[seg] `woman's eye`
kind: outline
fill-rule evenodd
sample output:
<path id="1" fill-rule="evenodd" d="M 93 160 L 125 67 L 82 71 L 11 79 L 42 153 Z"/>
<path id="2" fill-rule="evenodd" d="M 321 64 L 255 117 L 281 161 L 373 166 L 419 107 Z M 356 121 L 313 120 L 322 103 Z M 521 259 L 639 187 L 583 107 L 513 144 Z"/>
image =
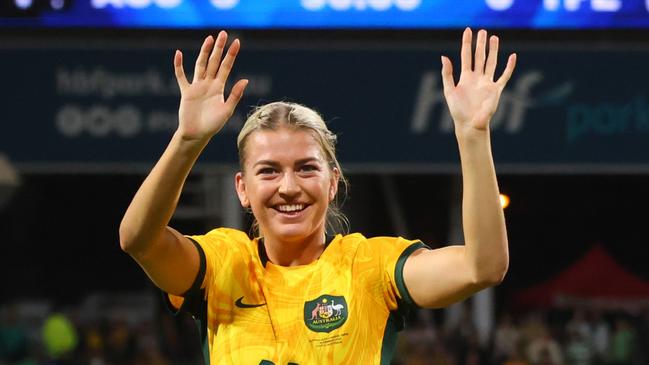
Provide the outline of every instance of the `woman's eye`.
<path id="1" fill-rule="evenodd" d="M 312 165 L 305 165 L 300 168 L 301 171 L 308 172 L 317 171 L 317 167 Z"/>
<path id="2" fill-rule="evenodd" d="M 268 167 L 267 168 L 263 168 L 259 169 L 257 173 L 260 174 L 265 175 L 272 174 L 276 171 L 272 168 Z"/>

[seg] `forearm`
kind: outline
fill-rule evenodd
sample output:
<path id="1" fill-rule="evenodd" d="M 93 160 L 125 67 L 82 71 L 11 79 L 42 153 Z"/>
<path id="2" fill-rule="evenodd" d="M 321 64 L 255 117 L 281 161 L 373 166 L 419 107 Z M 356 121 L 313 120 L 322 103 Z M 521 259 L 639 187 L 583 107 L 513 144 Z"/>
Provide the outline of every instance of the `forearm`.
<path id="1" fill-rule="evenodd" d="M 120 242 L 122 249 L 134 255 L 147 251 L 151 246 L 157 242 L 170 220 L 176 207 L 183 185 L 194 163 L 207 143 L 207 141 L 185 141 L 177 132 L 172 138 L 165 151 L 138 190 L 128 208 L 122 220 L 120 227 Z"/>
<path id="2" fill-rule="evenodd" d="M 480 283 L 494 284 L 501 281 L 508 268 L 508 245 L 504 215 L 500 202 L 499 191 L 491 149 L 490 138 L 488 130 L 469 129 L 465 131 L 461 130 L 456 133 L 460 152 L 463 180 L 462 216 L 467 258 L 474 271 L 475 280 Z"/>

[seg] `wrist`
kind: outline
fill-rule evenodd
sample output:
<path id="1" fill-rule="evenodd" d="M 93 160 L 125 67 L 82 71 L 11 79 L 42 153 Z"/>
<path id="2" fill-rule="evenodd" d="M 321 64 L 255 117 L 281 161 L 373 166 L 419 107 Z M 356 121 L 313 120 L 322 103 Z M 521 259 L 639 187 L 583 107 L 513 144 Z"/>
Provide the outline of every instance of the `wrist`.
<path id="1" fill-rule="evenodd" d="M 211 136 L 198 137 L 194 136 L 189 136 L 185 134 L 180 130 L 176 130 L 172 137 L 172 142 L 178 147 L 180 151 L 187 152 L 200 152 L 208 143 L 211 138 Z"/>
<path id="2" fill-rule="evenodd" d="M 483 129 L 477 129 L 473 127 L 458 127 L 456 124 L 455 131 L 455 135 L 458 143 L 469 143 L 489 141 L 490 139 L 490 133 L 489 128 Z"/>

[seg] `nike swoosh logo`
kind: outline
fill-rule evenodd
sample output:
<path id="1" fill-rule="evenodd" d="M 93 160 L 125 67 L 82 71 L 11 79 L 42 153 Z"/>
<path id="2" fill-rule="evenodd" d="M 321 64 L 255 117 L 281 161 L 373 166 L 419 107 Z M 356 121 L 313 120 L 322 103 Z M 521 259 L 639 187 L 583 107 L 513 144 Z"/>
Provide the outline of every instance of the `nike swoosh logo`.
<path id="1" fill-rule="evenodd" d="M 235 305 L 240 308 L 254 308 L 262 306 L 266 305 L 264 304 L 266 303 L 258 304 L 246 304 L 242 302 L 243 296 L 236 300 Z"/>

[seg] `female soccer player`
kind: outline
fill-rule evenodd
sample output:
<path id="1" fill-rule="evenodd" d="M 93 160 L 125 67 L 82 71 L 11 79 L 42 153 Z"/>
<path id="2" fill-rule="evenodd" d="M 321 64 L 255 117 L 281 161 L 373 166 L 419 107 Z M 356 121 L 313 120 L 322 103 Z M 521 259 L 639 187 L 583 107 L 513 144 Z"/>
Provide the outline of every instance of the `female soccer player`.
<path id="1" fill-rule="evenodd" d="M 186 236 L 167 226 L 186 178 L 202 150 L 230 118 L 247 85 L 247 80 L 237 81 L 226 99 L 223 90 L 241 44 L 235 39 L 226 52 L 227 33 L 205 39 L 196 62 L 192 83 L 186 79 L 180 50 L 174 56 L 175 73 L 181 90 L 178 128 L 161 157 L 135 195 L 120 225 L 120 246 L 135 259 L 157 286 L 166 292 L 167 303 L 174 309 L 188 311 L 200 322 L 208 364 L 389 364 L 397 333 L 403 323 L 402 312 L 410 305 L 433 308 L 446 306 L 502 281 L 508 266 L 507 236 L 490 146 L 489 124 L 502 92 L 515 67 L 516 55 L 510 56 L 503 74 L 494 82 L 499 39 L 479 30 L 474 54 L 471 29 L 466 29 L 462 37 L 460 81 L 454 83 L 451 60 L 442 56 L 442 74 L 445 96 L 453 118 L 461 159 L 463 179 L 463 225 L 466 244 L 431 250 L 422 243 L 398 237 L 367 238 L 358 233 L 327 235 L 327 226 L 340 216 L 335 206 L 338 189 L 346 181 L 335 154 L 335 138 L 315 111 L 300 105 L 281 102 L 260 106 L 249 116 L 238 138 L 241 171 L 235 175 L 236 190 L 242 206 L 251 210 L 258 229 L 255 238 L 231 228 L 218 228 L 199 236 Z"/>

